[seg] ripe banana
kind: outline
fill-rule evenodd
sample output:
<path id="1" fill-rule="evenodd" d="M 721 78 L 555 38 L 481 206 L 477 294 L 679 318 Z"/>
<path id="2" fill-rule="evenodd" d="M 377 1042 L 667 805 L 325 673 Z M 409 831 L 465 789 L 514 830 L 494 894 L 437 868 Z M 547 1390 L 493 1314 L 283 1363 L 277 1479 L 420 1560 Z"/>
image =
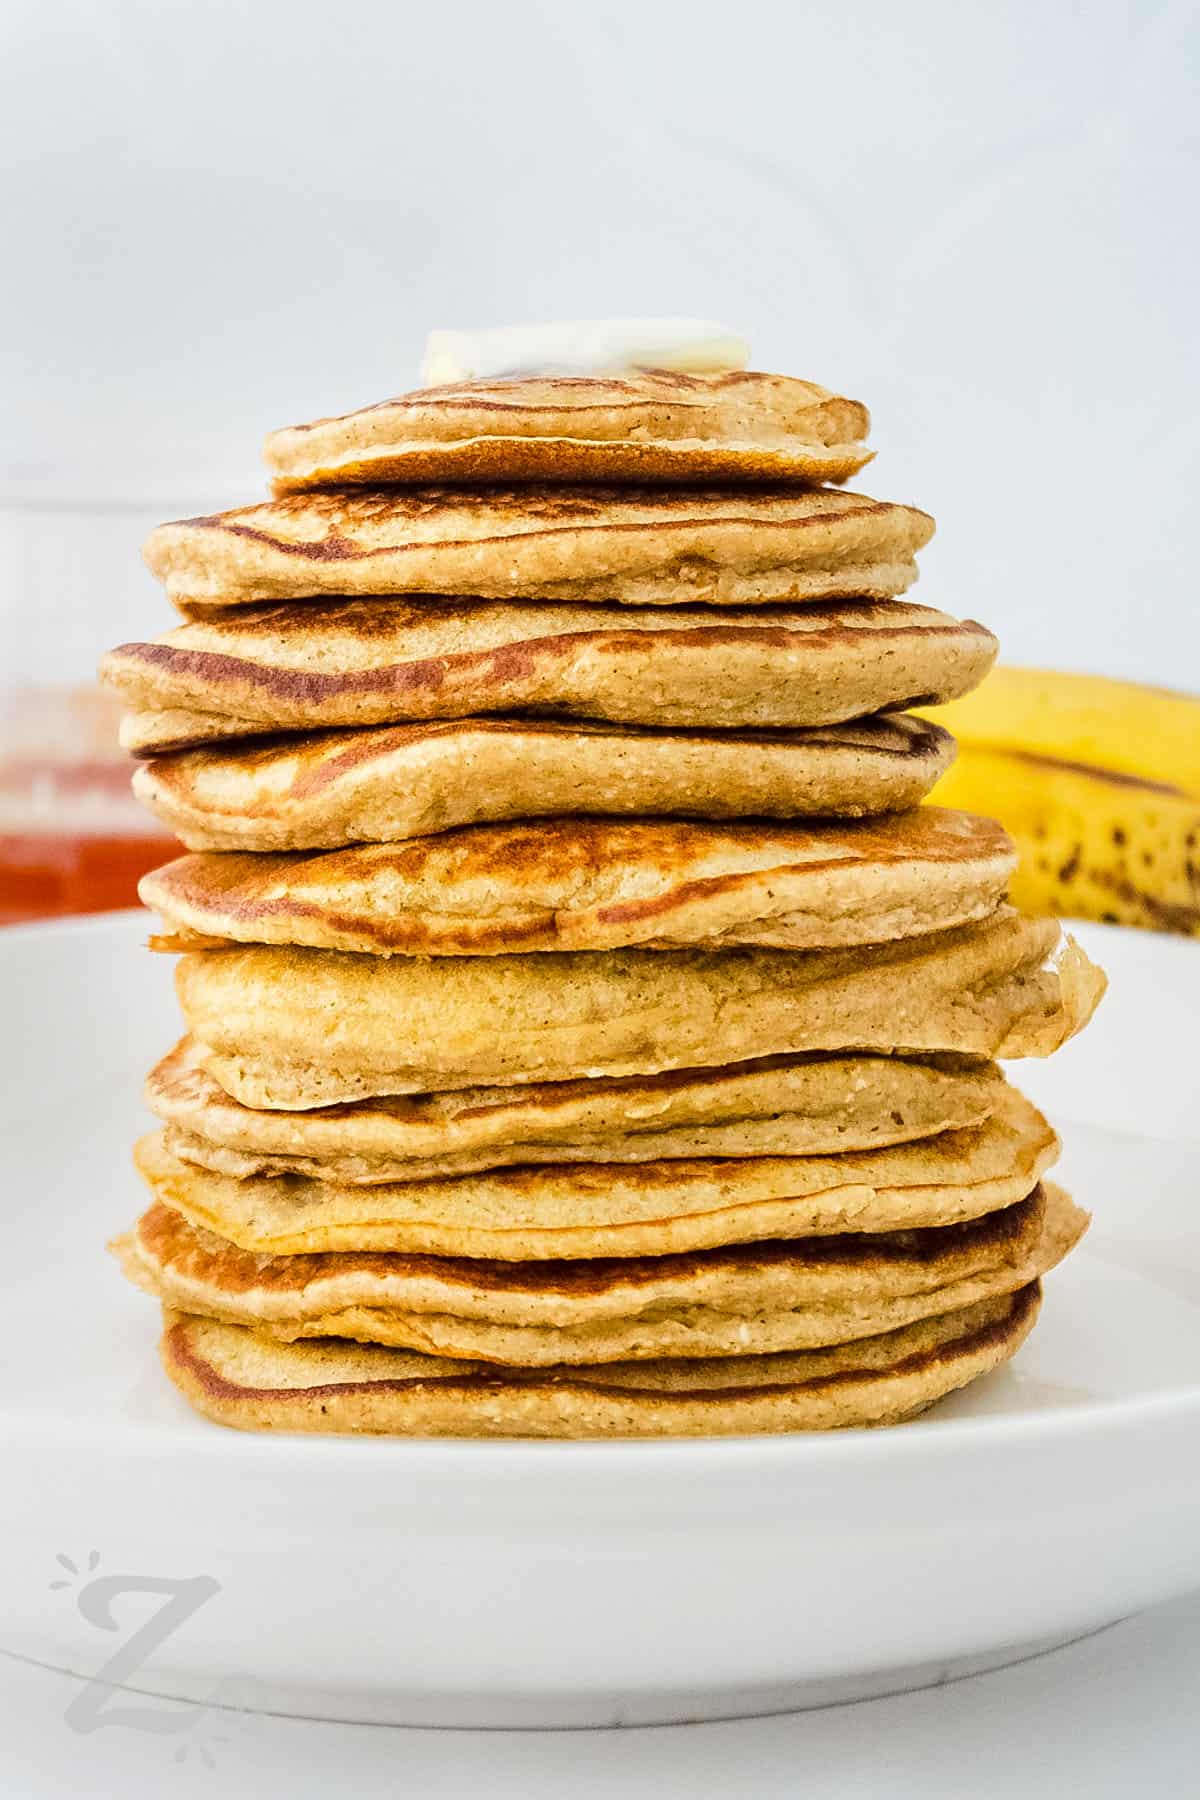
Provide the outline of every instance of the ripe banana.
<path id="1" fill-rule="evenodd" d="M 965 743 L 1031 752 L 1168 785 L 1200 796 L 1200 696 L 1094 676 L 1001 665 L 994 668 L 971 694 L 944 706 L 923 710 Z"/>
<path id="2" fill-rule="evenodd" d="M 991 674 L 973 695 L 926 713 L 959 737 L 959 758 L 930 795 L 933 803 L 989 814 L 1001 820 L 1016 841 L 1021 861 L 1011 889 L 1013 901 L 1030 912 L 1063 914 L 1200 935 L 1200 698 L 1100 678 L 1002 667 Z"/>

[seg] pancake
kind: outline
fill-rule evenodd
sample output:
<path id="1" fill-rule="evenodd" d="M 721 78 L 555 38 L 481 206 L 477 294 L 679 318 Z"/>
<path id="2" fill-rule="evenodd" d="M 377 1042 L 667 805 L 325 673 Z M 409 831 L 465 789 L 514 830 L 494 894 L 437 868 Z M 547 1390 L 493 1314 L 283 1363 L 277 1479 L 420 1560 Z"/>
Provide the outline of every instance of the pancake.
<path id="1" fill-rule="evenodd" d="M 389 1251 L 523 1261 L 619 1255 L 647 1256 L 769 1238 L 949 1225 L 1013 1204 L 1025 1197 L 1058 1155 L 1058 1140 L 1046 1121 L 1024 1098 L 1006 1086 L 987 1121 L 930 1139 L 833 1156 L 681 1159 L 621 1165 L 597 1163 L 516 1166 L 468 1176 L 372 1185 L 344 1185 L 297 1175 L 239 1178 L 181 1159 L 178 1134 L 153 1133 L 139 1141 L 134 1160 L 156 1199 L 240 1248 L 259 1254 Z"/>
<path id="2" fill-rule="evenodd" d="M 466 828 L 397 845 L 373 844 L 317 855 L 196 854 L 177 859 L 143 878 L 138 894 L 165 922 L 161 947 L 186 947 L 193 940 L 297 945 L 388 955 L 468 955 L 653 946 L 754 944 L 799 949 L 873 943 L 921 934 L 989 916 L 1002 900 L 1017 858 L 1002 826 L 972 815 L 924 807 L 878 821 L 803 826 L 711 825 L 658 819 L 632 822 L 583 817 Z"/>
<path id="3" fill-rule="evenodd" d="M 749 609 L 649 608 L 379 599 L 246 607 L 217 618 L 188 623 L 152 642 L 124 644 L 104 657 L 100 674 L 133 710 L 121 726 L 124 747 L 142 753 L 267 732 L 449 718 L 518 711 L 665 726 L 786 728 L 828 724 L 961 696 L 981 680 L 995 659 L 996 641 L 981 625 L 901 602 L 837 602 L 798 608 Z"/>
<path id="4" fill-rule="evenodd" d="M 285 1344 L 244 1328 L 166 1311 L 160 1354 L 169 1377 L 196 1409 L 214 1422 L 241 1429 L 424 1436 L 575 1438 L 734 1435 L 882 1425 L 910 1419 L 944 1396 L 998 1367 L 1016 1352 L 1036 1321 L 1042 1293 L 1036 1281 L 1023 1289 L 880 1336 L 825 1350 L 770 1356 L 647 1362 L 523 1371 L 329 1339 Z"/>
<path id="5" fill-rule="evenodd" d="M 148 1076 L 146 1104 L 167 1126 L 167 1146 L 184 1161 L 240 1178 L 269 1174 L 300 1174 L 348 1185 L 425 1180 L 510 1165 L 572 1162 L 633 1163 L 696 1157 L 812 1156 L 876 1149 L 982 1123 L 998 1107 L 1006 1087 L 996 1066 L 882 1057 L 772 1057 L 719 1070 L 679 1071 L 664 1075 L 479 1089 L 370 1100 L 298 1113 L 257 1111 L 233 1101 L 201 1066 L 192 1040 L 185 1038 Z"/>
<path id="6" fill-rule="evenodd" d="M 437 959 L 367 957 L 332 951 L 261 946 L 187 954 L 176 965 L 177 993 L 200 1063 L 232 1097 L 251 1107 L 304 1108 L 375 1095 L 649 1073 L 682 1067 L 718 1067 L 747 1058 L 819 1050 L 955 1052 L 984 1058 L 1050 1054 L 1087 1021 L 1103 990 L 1104 977 L 1052 919 L 1026 919 L 1005 906 L 987 923 L 868 949 L 798 952 L 766 949 L 623 951 Z"/>
<path id="7" fill-rule="evenodd" d="M 158 756 L 135 769 L 133 792 L 193 850 L 273 850 L 333 848 L 358 841 L 399 841 L 468 824 L 575 813 L 684 815 L 704 818 L 863 816 L 910 808 L 923 799 L 953 759 L 953 740 L 939 728 L 898 714 L 789 733 L 704 733 L 511 718 L 369 728 Z"/>
<path id="8" fill-rule="evenodd" d="M 807 381 L 745 370 L 695 375 L 640 368 L 618 376 L 529 375 L 468 381 L 423 389 L 338 417 L 273 431 L 263 448 L 276 493 L 341 483 L 518 482 L 531 480 L 640 483 L 842 481 L 862 468 L 872 455 L 863 442 L 870 425 L 866 408 Z"/>
<path id="9" fill-rule="evenodd" d="M 260 1258 L 235 1250 L 208 1232 L 198 1232 L 166 1207 L 153 1207 L 115 1248 L 129 1278 L 167 1304 L 283 1338 L 345 1337 L 452 1357 L 531 1367 L 659 1358 L 753 1355 L 822 1347 L 871 1336 L 1018 1289 L 1052 1268 L 1082 1236 L 1089 1220 L 1060 1189 L 1038 1190 L 1024 1202 L 971 1224 L 927 1232 L 737 1246 L 690 1256 L 519 1266 L 429 1258 L 364 1256 Z"/>
<path id="10" fill-rule="evenodd" d="M 525 488 L 338 489 L 314 491 L 157 527 L 144 546 L 145 561 L 187 616 L 268 600 L 412 594 L 677 606 L 697 603 L 740 606 L 771 602 L 893 597 L 916 579 L 915 555 L 933 534 L 933 519 L 914 508 L 835 490 L 679 491 L 538 485 Z"/>

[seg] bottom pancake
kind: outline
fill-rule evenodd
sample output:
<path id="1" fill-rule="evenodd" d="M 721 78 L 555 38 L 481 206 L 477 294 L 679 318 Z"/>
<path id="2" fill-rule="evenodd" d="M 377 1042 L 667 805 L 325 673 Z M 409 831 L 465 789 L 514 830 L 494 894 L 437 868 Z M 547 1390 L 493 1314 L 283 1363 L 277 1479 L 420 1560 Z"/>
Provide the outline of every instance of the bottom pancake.
<path id="1" fill-rule="evenodd" d="M 699 1436 L 803 1431 L 900 1423 L 1007 1361 L 1026 1339 L 1038 1315 L 1041 1285 L 1035 1281 L 1014 1292 L 843 1347 L 789 1354 L 519 1371 L 334 1340 L 281 1343 L 242 1327 L 167 1311 L 161 1351 L 165 1372 L 196 1409 L 217 1423 L 248 1430 L 421 1436 L 569 1438 Z"/>

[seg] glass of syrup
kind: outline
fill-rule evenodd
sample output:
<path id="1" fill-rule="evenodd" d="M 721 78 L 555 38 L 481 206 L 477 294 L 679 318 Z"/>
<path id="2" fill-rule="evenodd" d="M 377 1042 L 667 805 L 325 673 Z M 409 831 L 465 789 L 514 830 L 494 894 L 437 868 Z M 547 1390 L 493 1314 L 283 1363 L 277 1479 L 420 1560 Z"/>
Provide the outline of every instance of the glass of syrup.
<path id="1" fill-rule="evenodd" d="M 129 787 L 133 761 L 117 746 L 119 703 L 96 686 L 93 672 L 102 650 L 122 638 L 153 635 L 171 623 L 138 560 L 138 545 L 153 519 L 153 508 L 74 506 L 38 497 L 13 504 L 0 500 L 0 925 L 137 906 L 137 881 L 144 872 L 180 852 L 180 847 L 134 799 Z"/>

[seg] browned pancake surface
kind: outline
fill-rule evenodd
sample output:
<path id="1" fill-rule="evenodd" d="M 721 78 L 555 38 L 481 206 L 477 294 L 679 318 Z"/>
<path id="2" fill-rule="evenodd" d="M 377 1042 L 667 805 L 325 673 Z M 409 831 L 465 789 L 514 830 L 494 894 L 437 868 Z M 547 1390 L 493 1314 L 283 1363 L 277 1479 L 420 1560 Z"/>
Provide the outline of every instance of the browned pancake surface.
<path id="1" fill-rule="evenodd" d="M 250 606 L 182 626 L 152 642 L 124 644 L 104 657 L 100 673 L 133 710 L 123 726 L 122 742 L 140 753 L 267 731 L 450 718 L 516 710 L 664 726 L 789 728 L 833 723 L 907 705 L 950 700 L 976 686 L 994 660 L 996 641 L 981 625 L 901 602 L 847 601 L 770 609 L 655 608 L 381 599 Z"/>
<path id="2" fill-rule="evenodd" d="M 640 368 L 618 375 L 529 374 L 426 388 L 341 416 L 276 430 L 266 439 L 265 456 L 278 492 L 340 482 L 525 481 L 536 479 L 693 484 L 708 481 L 844 481 L 872 456 L 863 442 L 870 423 L 865 407 L 808 381 L 748 370 L 696 375 Z"/>
<path id="3" fill-rule="evenodd" d="M 339 1257 L 255 1259 L 188 1225 L 163 1208 L 154 1208 L 116 1249 L 129 1276 L 165 1302 L 284 1338 L 337 1336 L 525 1367 L 678 1357 L 739 1356 L 849 1342 L 1016 1290 L 1057 1264 L 1083 1235 L 1088 1219 L 1060 1190 L 1052 1188 L 980 1222 L 924 1233 L 740 1246 L 695 1256 L 507 1268 L 433 1259 Z"/>
<path id="4" fill-rule="evenodd" d="M 708 733 L 522 719 L 484 719 L 324 733 L 157 756 L 134 771 L 134 791 L 191 849 L 254 850 L 329 848 L 360 841 L 392 842 L 468 824 L 580 813 L 728 818 L 860 817 L 907 809 L 924 798 L 954 756 L 953 740 L 938 727 L 905 715 L 882 715 L 861 721 L 786 733 Z"/>
<path id="5" fill-rule="evenodd" d="M 627 821 L 586 816 L 460 829 L 398 845 L 371 844 L 319 855 L 205 854 L 182 857 L 144 877 L 138 891 L 145 904 L 161 914 L 173 947 L 186 947 L 190 938 L 299 945 L 383 954 L 465 954 L 618 948 L 626 945 L 757 944 L 803 949 L 908 937 L 985 917 L 1000 904 L 1016 860 L 1011 843 L 997 822 L 925 806 L 884 820 L 799 826 L 715 825 L 664 819 Z"/>
<path id="6" fill-rule="evenodd" d="M 774 488 L 737 493 L 708 489 L 671 493 L 660 489 L 531 486 L 527 488 L 323 489 L 161 526 L 145 542 L 145 561 L 183 611 L 191 615 L 262 601 L 327 596 L 421 594 L 678 606 L 683 604 L 754 605 L 763 602 L 891 598 L 915 579 L 915 554 L 932 536 L 934 521 L 917 509 L 835 489 Z"/>

